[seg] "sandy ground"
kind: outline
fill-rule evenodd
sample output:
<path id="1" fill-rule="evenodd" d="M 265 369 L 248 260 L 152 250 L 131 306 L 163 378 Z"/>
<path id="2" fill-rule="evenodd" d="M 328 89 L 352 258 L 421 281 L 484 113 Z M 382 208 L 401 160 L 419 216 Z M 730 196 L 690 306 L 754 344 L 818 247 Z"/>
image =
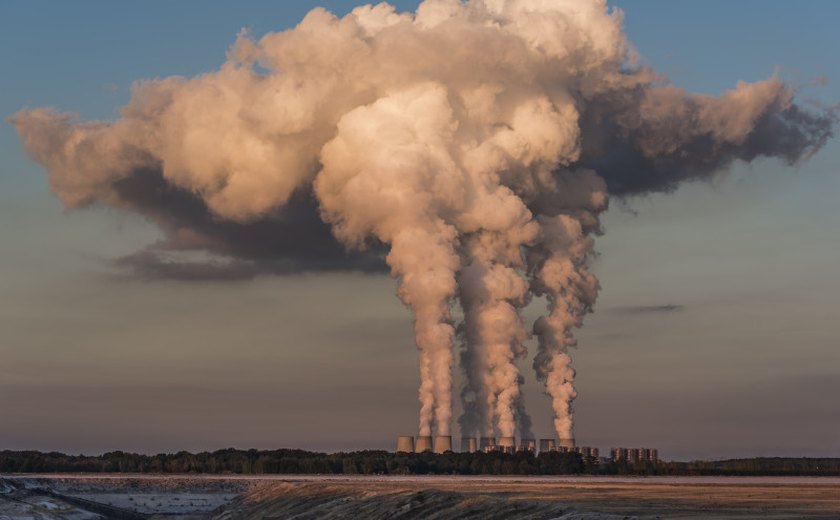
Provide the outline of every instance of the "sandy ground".
<path id="1" fill-rule="evenodd" d="M 631 518 L 648 519 L 782 519 L 795 518 L 840 520 L 840 478 L 710 477 L 575 477 L 321 476 L 315 475 L 254 477 L 248 476 L 94 475 L 29 475 L 16 477 L 5 475 L 12 482 L 47 486 L 57 492 L 127 509 L 147 515 L 156 513 L 222 520 L 290 518 L 424 518 L 433 519 L 464 518 L 603 519 Z M 24 518 L 32 513 L 19 501 L 5 500 L 0 492 L 0 518 Z M 50 519 L 50 509 L 62 508 L 65 516 L 70 512 L 59 500 L 30 497 L 25 501 L 38 505 L 36 518 Z"/>

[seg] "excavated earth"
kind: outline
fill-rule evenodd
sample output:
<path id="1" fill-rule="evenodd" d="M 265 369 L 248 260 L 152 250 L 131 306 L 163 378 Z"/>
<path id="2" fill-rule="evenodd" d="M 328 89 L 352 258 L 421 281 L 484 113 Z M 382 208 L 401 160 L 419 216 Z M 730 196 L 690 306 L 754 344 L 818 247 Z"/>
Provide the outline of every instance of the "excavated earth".
<path id="1" fill-rule="evenodd" d="M 840 478 L 699 478 L 519 477 L 380 476 L 374 477 L 331 476 L 260 476 L 62 475 L 0 476 L 0 520 L 193 519 L 231 520 L 236 519 L 274 520 L 343 519 L 525 519 L 556 520 L 681 519 L 840 519 Z"/>

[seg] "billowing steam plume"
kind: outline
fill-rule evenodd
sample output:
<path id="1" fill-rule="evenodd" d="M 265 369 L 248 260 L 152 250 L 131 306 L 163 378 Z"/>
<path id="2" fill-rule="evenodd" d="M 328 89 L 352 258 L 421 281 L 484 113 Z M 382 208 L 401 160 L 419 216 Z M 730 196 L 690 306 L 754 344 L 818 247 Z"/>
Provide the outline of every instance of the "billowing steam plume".
<path id="1" fill-rule="evenodd" d="M 529 435 L 518 366 L 529 333 L 519 312 L 534 295 L 545 295 L 549 309 L 533 326 L 539 345 L 533 365 L 551 400 L 559 437 L 572 437 L 571 403 L 575 394 L 569 347 L 574 345 L 573 331 L 593 307 L 599 286 L 586 266 L 608 197 L 674 189 L 681 181 L 706 178 L 736 161 L 771 155 L 792 164 L 816 151 L 832 133 L 834 114 L 806 112 L 793 103 L 793 91 L 776 77 L 738 86 L 718 97 L 690 94 L 636 63 L 621 30 L 622 13 L 600 0 L 425 0 L 415 13 L 398 13 L 387 4 L 360 6 L 342 19 L 314 8 L 296 28 L 254 40 L 242 32 L 219 70 L 190 79 L 177 77 L 136 83 L 132 99 L 115 122 L 81 122 L 51 109 L 22 110 L 11 118 L 31 155 L 47 169 L 53 191 L 71 208 L 101 204 L 139 213 L 161 226 L 165 240 L 120 262 L 145 276 L 237 279 L 265 272 L 341 269 L 378 270 L 384 259 L 398 283 L 398 296 L 413 312 L 420 359 L 420 434 L 450 433 L 453 342 L 459 339 L 465 376 L 463 434 Z M 207 263 L 178 263 L 178 251 L 201 250 L 218 256 Z M 455 324 L 450 309 L 456 298 L 464 309 L 463 323 Z"/>

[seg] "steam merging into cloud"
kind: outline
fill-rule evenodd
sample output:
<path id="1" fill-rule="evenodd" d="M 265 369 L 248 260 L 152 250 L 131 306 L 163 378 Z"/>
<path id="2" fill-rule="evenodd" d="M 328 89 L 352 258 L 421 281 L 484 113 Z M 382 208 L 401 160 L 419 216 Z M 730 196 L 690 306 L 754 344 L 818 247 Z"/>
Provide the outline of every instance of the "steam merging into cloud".
<path id="1" fill-rule="evenodd" d="M 241 279 L 262 272 L 345 269 L 378 270 L 384 261 L 398 282 L 398 296 L 413 312 L 420 359 L 420 434 L 450 434 L 453 346 L 457 340 L 466 378 L 462 434 L 531 436 L 516 361 L 525 356 L 529 332 L 520 312 L 533 295 L 545 295 L 549 309 L 533 326 L 539 344 L 533 367 L 551 399 L 558 436 L 573 437 L 574 374 L 568 348 L 575 345 L 573 334 L 595 302 L 600 285 L 586 266 L 608 197 L 671 190 L 683 181 L 706 178 L 736 161 L 771 155 L 791 164 L 815 152 L 831 135 L 835 114 L 805 112 L 793 102 L 793 91 L 776 77 L 754 83 L 742 83 L 718 97 L 686 93 L 645 67 L 637 66 L 621 29 L 622 13 L 602 1 L 490 0 L 425 0 L 415 13 L 398 13 L 388 4 L 360 6 L 341 19 L 318 7 L 295 28 L 254 39 L 242 32 L 219 70 L 189 79 L 178 77 L 136 83 L 132 99 L 115 122 L 81 122 L 51 109 L 22 110 L 11 118 L 31 155 L 46 168 L 53 191 L 70 208 L 99 204 L 136 212 L 158 224 L 167 237 L 154 247 L 122 260 L 146 276 Z M 216 254 L 222 261 L 179 264 L 166 257 L 173 252 L 194 250 Z M 457 299 L 465 316 L 457 328 L 450 309 Z"/>

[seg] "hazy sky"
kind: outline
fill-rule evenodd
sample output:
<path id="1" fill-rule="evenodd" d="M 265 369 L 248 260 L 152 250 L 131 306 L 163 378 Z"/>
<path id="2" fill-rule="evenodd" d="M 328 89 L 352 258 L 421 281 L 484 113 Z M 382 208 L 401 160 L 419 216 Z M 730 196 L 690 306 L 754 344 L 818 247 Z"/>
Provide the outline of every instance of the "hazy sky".
<path id="1" fill-rule="evenodd" d="M 49 191 L 42 169 L 26 157 L 12 126 L 2 124 L 0 136 L 0 449 L 37 449 L 75 452 L 200 450 L 227 447 L 296 447 L 325 450 L 393 447 L 396 435 L 414 433 L 417 421 L 417 357 L 409 312 L 394 297 L 394 281 L 384 276 L 345 274 L 262 277 L 246 282 L 184 282 L 135 280 L 111 262 L 158 239 L 160 231 L 136 216 L 103 209 L 65 212 Z M 840 144 L 835 139 L 811 160 L 794 169 L 769 160 L 738 167 L 709 185 L 688 185 L 671 194 L 611 203 L 594 268 L 603 288 L 595 310 L 578 335 L 580 346 L 573 354 L 577 371 L 576 432 L 580 444 L 656 446 L 666 459 L 762 454 L 840 456 L 840 215 L 838 211 Z M 0 113 L 5 117 L 24 107 L 53 106 L 92 119 L 115 118 L 133 80 L 204 73 L 219 66 L 240 27 L 250 27 L 254 36 L 291 27 L 315 4 L 344 15 L 355 2 L 52 2 L 9 0 L 0 3 Z M 778 67 L 782 78 L 803 88 L 797 98 L 831 104 L 840 100 L 838 2 L 682 2 L 616 2 L 625 12 L 625 30 L 644 60 L 681 87 L 708 94 L 767 77 Z M 550 406 L 524 360 L 526 402 L 538 436 L 551 436 Z M 824 74 L 827 86 L 803 87 Z M 527 315 L 535 318 L 543 302 L 535 302 Z M 400 9 L 414 9 L 416 2 L 395 2 Z"/>

